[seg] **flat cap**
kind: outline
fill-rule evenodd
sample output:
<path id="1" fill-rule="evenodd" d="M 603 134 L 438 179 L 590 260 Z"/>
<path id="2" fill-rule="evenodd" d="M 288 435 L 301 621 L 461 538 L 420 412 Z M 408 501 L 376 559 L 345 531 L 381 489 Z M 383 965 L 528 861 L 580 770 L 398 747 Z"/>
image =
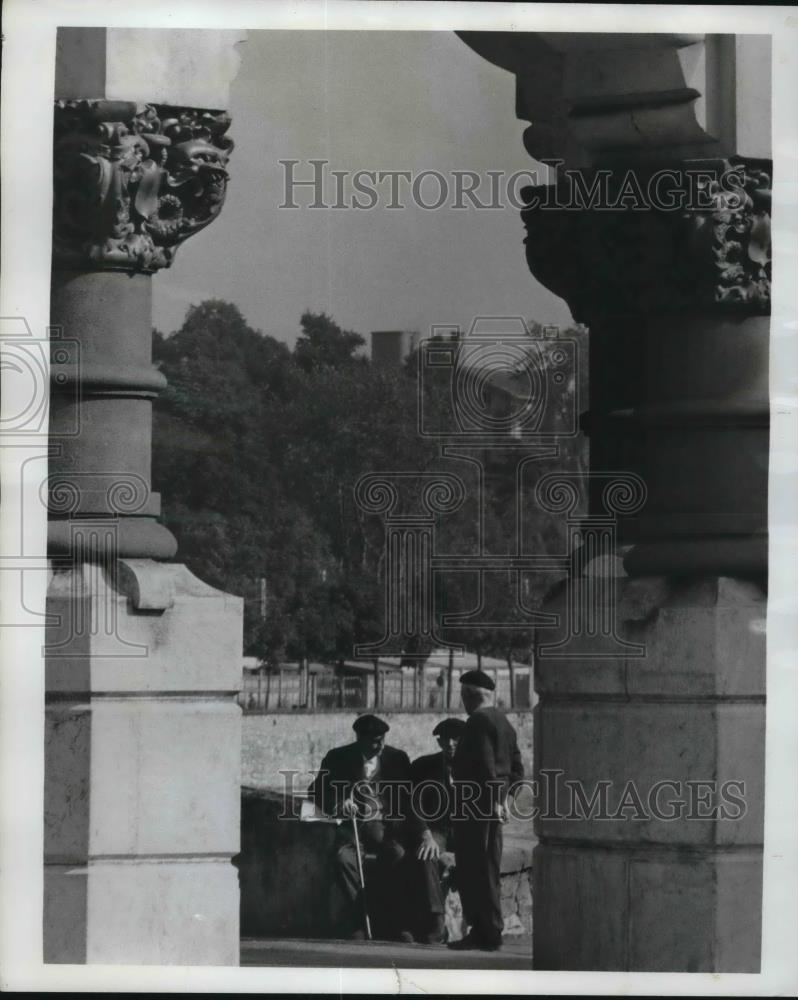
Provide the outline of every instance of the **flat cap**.
<path id="1" fill-rule="evenodd" d="M 354 722 L 352 727 L 357 734 L 381 735 L 388 731 L 390 727 L 385 721 L 372 714 L 366 714 L 358 717 Z"/>
<path id="2" fill-rule="evenodd" d="M 491 691 L 495 690 L 495 684 L 493 679 L 487 674 L 480 670 L 469 670 L 460 676 L 460 683 L 484 689 Z"/>
<path id="3" fill-rule="evenodd" d="M 443 720 L 437 724 L 433 730 L 432 736 L 440 736 L 444 738 L 459 738 L 462 734 L 462 732 L 465 727 L 465 722 L 458 718 L 451 717 Z"/>

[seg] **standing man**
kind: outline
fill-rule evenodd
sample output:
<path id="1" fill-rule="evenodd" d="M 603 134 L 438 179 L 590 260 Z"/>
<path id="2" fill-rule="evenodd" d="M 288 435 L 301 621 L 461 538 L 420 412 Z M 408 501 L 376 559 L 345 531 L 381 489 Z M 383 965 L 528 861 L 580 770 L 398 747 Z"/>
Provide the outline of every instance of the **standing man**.
<path id="1" fill-rule="evenodd" d="M 466 921 L 471 927 L 466 937 L 447 946 L 455 950 L 476 949 L 495 951 L 501 947 L 503 924 L 500 884 L 502 845 L 502 825 L 507 819 L 507 797 L 524 773 L 515 731 L 502 712 L 493 706 L 495 684 L 489 676 L 480 670 L 470 670 L 461 676 L 461 698 L 468 717 L 454 757 L 453 770 L 457 790 L 456 815 L 454 823 L 457 882 Z"/>
<path id="2" fill-rule="evenodd" d="M 454 801 L 452 789 L 452 766 L 458 742 L 466 723 L 456 718 L 448 718 L 436 724 L 432 734 L 437 740 L 441 752 L 420 757 L 413 762 L 411 769 L 413 791 L 412 798 L 411 825 L 416 843 L 414 870 L 416 912 L 413 927 L 416 940 L 426 943 L 439 943 L 443 940 L 444 926 L 444 889 L 441 881 L 447 869 L 442 854 L 454 851 L 452 820 Z"/>
<path id="3" fill-rule="evenodd" d="M 357 718 L 352 725 L 357 738 L 353 743 L 330 750 L 323 759 L 320 770 L 310 789 L 312 798 L 325 814 L 343 818 L 337 833 L 335 848 L 335 864 L 339 881 L 348 905 L 345 934 L 354 939 L 363 939 L 363 906 L 352 818 L 357 820 L 361 851 L 376 852 L 380 881 L 380 901 L 387 935 L 412 943 L 413 936 L 407 929 L 407 892 L 404 884 L 406 829 L 410 788 L 410 760 L 405 752 L 385 744 L 385 733 L 391 728 L 385 721 L 368 713 Z"/>

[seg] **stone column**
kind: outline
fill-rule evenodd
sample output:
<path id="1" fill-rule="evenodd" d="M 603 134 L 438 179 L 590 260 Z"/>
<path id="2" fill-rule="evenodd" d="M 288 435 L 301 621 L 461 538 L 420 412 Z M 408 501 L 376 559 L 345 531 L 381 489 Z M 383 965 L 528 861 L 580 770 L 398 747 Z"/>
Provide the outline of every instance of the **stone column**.
<path id="1" fill-rule="evenodd" d="M 636 516 L 620 516 L 615 579 L 594 589 L 597 602 L 613 602 L 619 638 L 646 649 L 642 658 L 619 652 L 609 636 L 574 637 L 564 659 L 545 655 L 559 630 L 538 629 L 536 668 L 536 775 L 543 791 L 534 866 L 534 964 L 539 969 L 754 972 L 759 970 L 763 831 L 770 269 L 769 40 L 755 37 L 652 35 L 463 35 L 472 48 L 516 74 L 519 116 L 532 122 L 523 139 L 530 154 L 562 161 L 557 185 L 528 190 L 526 255 L 534 276 L 568 302 L 575 319 L 590 326 L 590 389 L 591 515 L 605 513 L 601 473 L 633 472 L 645 482 L 648 500 Z M 569 579 L 545 604 L 565 625 L 568 597 L 585 583 Z M 597 202 L 574 206 L 574 167 L 583 193 L 598 185 Z M 687 199 L 667 210 L 657 197 L 687 187 Z M 564 782 L 578 782 L 589 801 L 580 807 Z M 670 170 L 652 203 L 652 184 Z M 606 562 L 584 573 L 613 573 Z"/>
<path id="2" fill-rule="evenodd" d="M 159 520 L 160 502 L 150 483 L 151 408 L 165 381 L 151 363 L 153 274 L 171 263 L 180 244 L 213 221 L 223 206 L 232 141 L 228 138 L 227 89 L 235 60 L 230 33 L 95 29 L 59 29 L 55 111 L 50 443 L 48 554 L 51 560 L 45 659 L 46 681 L 44 961 L 72 963 L 237 964 L 239 898 L 236 871 L 230 860 L 239 848 L 240 710 L 235 698 L 241 682 L 242 600 L 206 586 L 172 558 L 178 546 Z"/>

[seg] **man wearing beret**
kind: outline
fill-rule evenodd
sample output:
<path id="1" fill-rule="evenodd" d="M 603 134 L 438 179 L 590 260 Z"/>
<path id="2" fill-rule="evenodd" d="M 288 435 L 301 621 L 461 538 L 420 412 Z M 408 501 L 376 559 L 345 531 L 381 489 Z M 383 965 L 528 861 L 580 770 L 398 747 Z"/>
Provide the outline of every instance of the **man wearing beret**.
<path id="1" fill-rule="evenodd" d="M 470 670 L 461 676 L 461 697 L 468 716 L 454 756 L 453 770 L 458 796 L 455 808 L 454 832 L 458 887 L 469 932 L 462 940 L 448 944 L 454 950 L 477 949 L 493 951 L 501 947 L 503 924 L 500 883 L 502 844 L 502 825 L 507 819 L 507 797 L 524 773 L 515 730 L 501 711 L 493 706 L 494 681 L 481 670 Z"/>
<path id="2" fill-rule="evenodd" d="M 356 818 L 362 852 L 376 852 L 384 903 L 386 932 L 399 940 L 413 941 L 412 935 L 407 929 L 408 920 L 404 879 L 410 780 L 410 760 L 405 752 L 385 744 L 385 734 L 390 728 L 385 721 L 368 713 L 357 718 L 353 725 L 356 736 L 355 742 L 330 750 L 323 759 L 320 770 L 311 787 L 311 795 L 324 814 L 345 819 L 338 829 L 335 848 L 335 863 L 348 908 L 346 932 L 351 938 L 362 938 L 364 934 L 360 882 L 352 819 Z"/>
<path id="3" fill-rule="evenodd" d="M 445 866 L 441 854 L 454 851 L 454 844 L 451 818 L 454 805 L 452 789 L 452 765 L 458 741 L 466 723 L 458 718 L 447 718 L 437 724 L 432 733 L 437 740 L 441 752 L 420 757 L 413 762 L 411 770 L 413 790 L 412 795 L 411 826 L 416 844 L 415 855 L 415 879 L 416 913 L 413 927 L 416 938 L 424 943 L 442 942 L 444 929 L 444 893 L 441 881 Z"/>

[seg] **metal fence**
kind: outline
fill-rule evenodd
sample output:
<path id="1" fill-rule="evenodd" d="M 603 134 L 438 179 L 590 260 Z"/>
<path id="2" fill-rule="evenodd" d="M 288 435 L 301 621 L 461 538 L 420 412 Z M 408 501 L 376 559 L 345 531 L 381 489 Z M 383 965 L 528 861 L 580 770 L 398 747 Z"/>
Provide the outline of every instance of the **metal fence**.
<path id="1" fill-rule="evenodd" d="M 447 672 L 438 668 L 393 668 L 352 672 L 339 672 L 332 668 L 302 668 L 292 664 L 282 668 L 262 668 L 258 670 L 245 670 L 243 684 L 238 700 L 245 713 L 256 714 L 279 712 L 326 712 L 339 710 L 428 711 L 458 711 L 460 706 L 459 683 L 460 669 L 453 672 L 451 693 L 447 689 Z M 532 703 L 532 669 L 525 664 L 514 669 L 514 691 L 512 697 L 509 669 L 488 669 L 496 684 L 496 703 L 502 708 L 529 709 Z"/>

